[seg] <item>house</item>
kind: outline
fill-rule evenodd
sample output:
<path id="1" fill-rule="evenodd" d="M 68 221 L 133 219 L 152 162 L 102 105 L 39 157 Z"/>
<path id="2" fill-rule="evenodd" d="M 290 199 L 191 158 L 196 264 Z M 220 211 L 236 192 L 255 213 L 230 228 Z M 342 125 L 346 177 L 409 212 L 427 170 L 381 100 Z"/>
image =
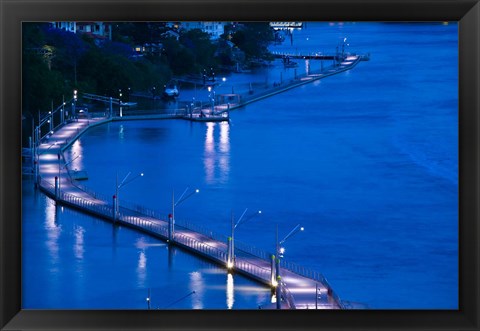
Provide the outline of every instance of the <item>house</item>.
<path id="1" fill-rule="evenodd" d="M 199 29 L 204 32 L 210 35 L 211 40 L 218 40 L 223 33 L 224 35 L 224 31 L 225 27 L 228 23 L 229 22 L 181 22 L 181 29 L 187 30 Z"/>
<path id="2" fill-rule="evenodd" d="M 112 40 L 112 28 L 110 23 L 102 22 L 51 22 L 51 26 L 54 28 L 63 30 L 75 33 L 82 33 L 87 34 L 91 36 L 95 39 L 100 41 L 105 40 Z"/>
<path id="3" fill-rule="evenodd" d="M 133 50 L 134 50 L 134 57 L 140 57 L 144 55 L 144 54 L 155 55 L 160 55 L 163 49 L 163 44 L 161 43 L 143 43 L 145 44 L 136 45 Z"/>

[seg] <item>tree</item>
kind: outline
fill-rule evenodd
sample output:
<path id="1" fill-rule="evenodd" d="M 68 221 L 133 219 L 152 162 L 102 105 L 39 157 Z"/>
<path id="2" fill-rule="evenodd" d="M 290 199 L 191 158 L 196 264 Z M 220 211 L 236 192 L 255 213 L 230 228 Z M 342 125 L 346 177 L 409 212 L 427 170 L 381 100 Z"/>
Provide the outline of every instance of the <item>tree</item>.
<path id="1" fill-rule="evenodd" d="M 241 50 L 245 53 L 247 61 L 258 59 L 267 60 L 271 61 L 273 58 L 268 49 L 269 44 L 274 40 L 274 34 L 272 29 L 267 22 L 254 22 L 250 23 L 237 24 L 235 28 L 230 28 L 229 34 L 231 35 L 231 41 Z"/>
<path id="2" fill-rule="evenodd" d="M 207 67 L 211 68 L 215 68 L 218 63 L 217 59 L 215 58 L 216 46 L 212 43 L 208 34 L 204 32 L 199 29 L 193 29 L 183 33 L 180 37 L 180 43 L 186 48 L 191 51 L 194 56 L 194 71 L 198 72 Z"/>
<path id="3" fill-rule="evenodd" d="M 164 40 L 164 55 L 169 66 L 174 74 L 179 75 L 190 73 L 195 71 L 195 58 L 194 54 L 191 49 L 187 48 L 174 38 L 168 38 Z"/>
<path id="4" fill-rule="evenodd" d="M 55 57 L 52 63 L 52 68 L 64 72 L 67 80 L 71 82 L 70 84 L 72 88 L 76 88 L 77 83 L 77 68 L 78 62 L 89 46 L 80 36 L 74 33 L 60 29 L 48 28 L 45 32 L 45 43 L 48 45 L 53 47 L 55 52 Z"/>

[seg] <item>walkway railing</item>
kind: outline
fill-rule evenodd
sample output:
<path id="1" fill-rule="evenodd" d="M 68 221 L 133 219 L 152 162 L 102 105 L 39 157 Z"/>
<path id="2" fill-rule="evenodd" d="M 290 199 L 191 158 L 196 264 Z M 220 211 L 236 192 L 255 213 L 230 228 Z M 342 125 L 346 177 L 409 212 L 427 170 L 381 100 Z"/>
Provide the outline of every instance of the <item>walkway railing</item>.
<path id="1" fill-rule="evenodd" d="M 165 218 L 160 216 L 165 214 L 139 205 L 121 201 L 119 220 L 132 225 L 149 230 L 150 232 L 158 234 L 164 238 L 168 238 L 168 232 L 167 221 L 160 221 Z M 60 193 L 60 199 L 68 203 L 79 206 L 94 213 L 108 218 L 113 216 L 113 207 L 110 201 L 104 196 L 97 193 L 76 181 L 72 180 L 72 184 L 86 193 L 104 203 L 103 205 L 78 196 L 66 193 Z M 326 278 L 320 273 L 316 271 L 296 264 L 285 259 L 281 259 L 280 264 L 281 268 L 285 269 L 299 275 L 319 282 L 330 290 L 331 295 L 335 297 L 338 302 L 341 302 L 340 298 L 336 295 Z M 220 261 L 227 262 L 226 251 L 220 250 L 205 243 L 196 241 L 193 237 L 176 233 L 176 240 L 180 243 L 192 248 L 197 249 L 204 253 L 212 254 Z M 205 227 L 183 220 L 175 220 L 176 228 L 183 229 L 199 233 L 207 237 L 227 244 L 228 236 L 214 232 Z M 272 253 L 266 251 L 249 244 L 236 240 L 235 245 L 236 255 L 251 255 L 265 261 L 270 262 Z M 236 267 L 252 273 L 259 278 L 269 279 L 270 275 L 270 269 L 252 263 L 242 262 L 237 262 Z M 55 187 L 49 182 L 40 178 L 40 185 L 52 195 L 55 195 Z M 166 224 L 160 225 L 144 218 L 153 218 Z M 126 211 L 133 211 L 139 215 L 137 216 L 126 215 Z"/>
<path id="2" fill-rule="evenodd" d="M 68 175 L 61 175 L 62 183 L 60 191 L 53 185 L 52 180 L 47 181 L 38 174 L 38 183 L 43 190 L 60 201 L 112 221 L 138 228 L 164 239 L 168 239 L 168 224 L 165 220 L 167 213 L 161 212 L 147 208 L 141 205 L 119 199 L 119 213 L 114 216 L 113 196 L 105 196 L 89 188 L 73 179 L 69 169 L 65 167 Z M 181 246 L 187 247 L 223 265 L 227 263 L 227 236 L 219 234 L 199 225 L 183 220 L 175 220 L 177 229 L 175 236 L 175 243 Z M 271 274 L 271 253 L 248 244 L 235 240 L 235 269 L 254 277 L 269 285 Z M 297 77 L 289 82 L 282 83 L 271 88 L 246 95 L 239 103 L 243 105 L 297 86 L 350 69 L 364 58 L 359 57 L 348 65 L 331 67 L 322 71 L 320 75 Z M 347 307 L 333 290 L 324 276 L 320 273 L 282 259 L 279 267 L 298 275 L 320 283 L 327 290 L 329 298 L 333 299 L 341 308 Z M 290 308 L 295 308 L 294 299 L 287 286 L 282 286 L 282 296 L 289 304 Z M 80 194 L 67 193 L 61 190 L 66 179 Z M 179 114 L 158 114 L 154 114 L 163 118 L 178 118 Z M 36 132 L 35 147 L 42 141 L 39 136 L 41 123 Z M 123 114 L 127 119 L 149 115 L 133 116 L 124 111 Z M 87 127 L 78 127 L 77 135 L 84 131 Z M 55 127 L 63 125 L 64 121 Z"/>

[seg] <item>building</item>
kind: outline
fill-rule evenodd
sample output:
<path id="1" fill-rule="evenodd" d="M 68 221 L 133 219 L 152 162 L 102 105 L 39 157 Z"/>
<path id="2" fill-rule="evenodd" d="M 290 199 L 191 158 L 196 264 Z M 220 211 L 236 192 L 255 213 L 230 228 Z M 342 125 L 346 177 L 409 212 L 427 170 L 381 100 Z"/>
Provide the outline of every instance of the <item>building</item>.
<path id="1" fill-rule="evenodd" d="M 271 22 L 269 23 L 270 27 L 271 27 L 276 30 L 283 30 L 302 29 L 303 27 L 303 22 Z"/>
<path id="2" fill-rule="evenodd" d="M 181 29 L 187 30 L 199 29 L 204 32 L 210 35 L 211 40 L 216 40 L 220 38 L 220 37 L 224 32 L 225 26 L 229 23 L 227 22 L 182 22 L 181 25 Z"/>
<path id="3" fill-rule="evenodd" d="M 87 34 L 98 40 L 112 40 L 112 28 L 110 23 L 100 22 L 51 22 L 52 28 L 60 29 L 74 33 L 82 33 Z"/>
<path id="4" fill-rule="evenodd" d="M 57 29 L 61 29 L 66 31 L 76 33 L 76 22 L 51 22 L 52 27 Z"/>
<path id="5" fill-rule="evenodd" d="M 141 57 L 146 54 L 148 55 L 152 55 L 157 56 L 161 55 L 163 48 L 163 44 L 161 43 L 143 43 L 145 44 L 140 44 L 135 46 L 133 49 L 134 53 L 133 57 Z"/>

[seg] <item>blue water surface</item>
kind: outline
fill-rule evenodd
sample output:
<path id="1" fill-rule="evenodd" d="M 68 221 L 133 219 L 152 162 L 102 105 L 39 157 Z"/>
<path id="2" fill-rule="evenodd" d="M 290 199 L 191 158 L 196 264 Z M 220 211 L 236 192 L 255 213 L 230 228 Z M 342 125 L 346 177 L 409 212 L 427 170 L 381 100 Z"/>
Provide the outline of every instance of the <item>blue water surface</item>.
<path id="1" fill-rule="evenodd" d="M 66 154 L 68 160 L 74 152 L 83 156 L 72 162 L 72 168 L 87 170 L 89 178 L 84 185 L 106 196 L 113 195 L 117 173 L 121 179 L 129 172 L 146 174 L 120 190 L 120 198 L 168 214 L 171 207 L 172 190 L 179 196 L 187 186 L 201 191 L 177 207 L 176 216 L 224 234 L 229 235 L 231 211 L 238 218 L 247 206 L 250 212 L 261 209 L 263 214 L 238 227 L 235 238 L 268 251 L 274 251 L 276 225 L 283 237 L 298 223 L 306 228 L 285 242 L 285 259 L 323 273 L 342 299 L 364 303 L 375 309 L 458 309 L 458 80 L 457 25 L 433 23 L 308 23 L 305 29 L 294 32 L 292 46 L 289 41 L 272 49 L 278 51 L 331 52 L 347 38 L 346 51 L 371 55 L 371 61 L 362 62 L 350 71 L 299 87 L 232 112 L 230 123 L 194 123 L 176 120 L 126 121 L 109 123 L 89 130 Z M 31 189 L 31 182 L 24 185 L 23 232 L 23 306 L 27 308 L 146 308 L 145 297 L 149 287 L 159 307 L 164 307 L 196 289 L 204 291 L 187 297 L 171 308 L 255 308 L 270 301 L 270 291 L 258 284 L 238 276 L 234 278 L 234 303 L 232 307 L 232 281 L 222 269 L 176 249 L 169 249 L 161 241 L 125 228 L 113 229 L 110 224 L 65 208 L 56 208 L 54 202 Z M 276 79 L 294 77 L 293 69 L 284 69 L 277 60 L 275 66 L 245 75 L 243 79 L 272 82 Z M 297 75 L 307 71 L 305 61 L 298 59 Z M 321 63 L 310 60 L 309 70 L 318 70 Z"/>

